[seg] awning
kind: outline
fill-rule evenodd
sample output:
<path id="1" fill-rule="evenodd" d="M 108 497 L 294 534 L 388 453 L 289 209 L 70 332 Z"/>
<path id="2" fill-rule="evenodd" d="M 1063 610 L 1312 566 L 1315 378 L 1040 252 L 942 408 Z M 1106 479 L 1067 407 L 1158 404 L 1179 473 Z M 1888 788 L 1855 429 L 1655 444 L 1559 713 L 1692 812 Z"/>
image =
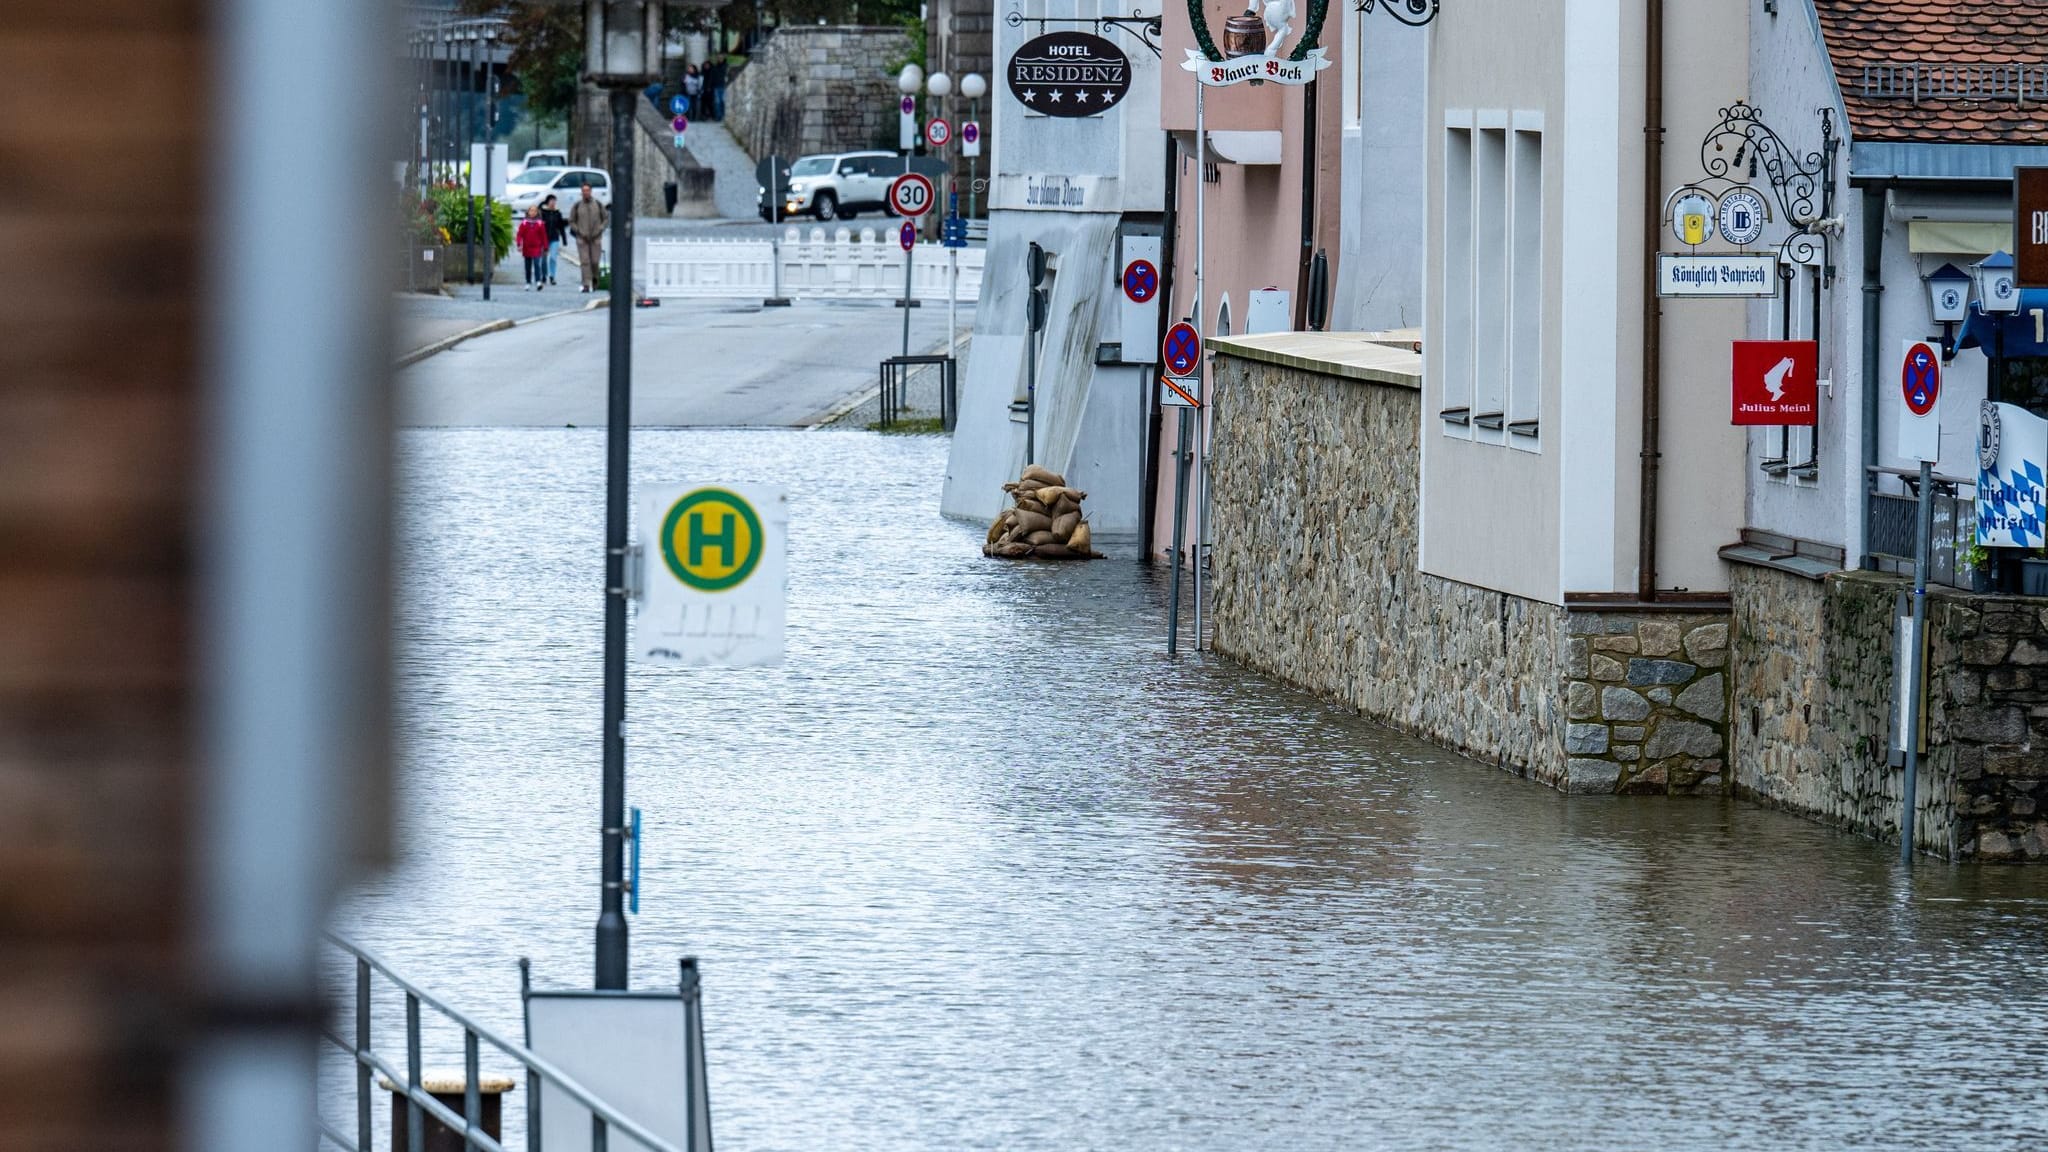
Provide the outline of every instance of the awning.
<path id="1" fill-rule="evenodd" d="M 2010 196 L 1899 189 L 1887 191 L 1887 216 L 1891 221 L 1907 224 L 1908 251 L 1915 254 L 1931 253 L 1978 256 L 2012 248 L 2012 212 Z"/>
<path id="2" fill-rule="evenodd" d="M 2033 315 L 2037 311 L 2048 313 L 2048 289 L 2021 289 L 2019 310 L 2013 313 L 1993 316 L 1985 314 L 1979 302 L 1971 302 L 1957 346 L 1961 348 L 1983 347 L 1987 354 L 2001 350 L 2006 357 L 2048 357 L 2048 344 L 2036 338 L 2044 332 Z M 2003 343 L 1998 342 L 2002 329 Z"/>
<path id="3" fill-rule="evenodd" d="M 1217 162 L 1257 165 L 1278 165 L 1282 159 L 1283 137 L 1279 130 L 1226 130 L 1206 132 L 1208 148 Z"/>

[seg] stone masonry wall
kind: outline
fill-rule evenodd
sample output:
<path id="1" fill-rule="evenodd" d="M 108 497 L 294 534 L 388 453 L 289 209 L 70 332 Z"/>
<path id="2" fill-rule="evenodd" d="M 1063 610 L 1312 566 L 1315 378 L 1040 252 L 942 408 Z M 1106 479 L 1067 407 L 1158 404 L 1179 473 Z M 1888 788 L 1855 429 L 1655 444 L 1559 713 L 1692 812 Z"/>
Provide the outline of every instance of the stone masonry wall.
<path id="1" fill-rule="evenodd" d="M 1725 673 L 1730 617 L 1723 612 L 1573 611 L 1569 614 L 1564 669 L 1568 721 L 1565 737 L 1567 791 L 1675 794 L 1720 792 L 1726 783 L 1728 687 Z"/>
<path id="2" fill-rule="evenodd" d="M 1354 706 L 1375 719 L 1557 786 L 1564 780 L 1563 609 L 1419 573 L 1416 529 L 1419 392 L 1412 388 L 1361 382 L 1223 355 L 1215 361 L 1216 406 L 1212 498 L 1215 573 L 1211 601 L 1217 650 L 1277 678 Z"/>
<path id="3" fill-rule="evenodd" d="M 1905 579 L 1873 573 L 1833 573 L 1821 582 L 1746 566 L 1735 571 L 1736 634 L 1731 668 L 1735 683 L 1734 774 L 1738 792 L 1882 840 L 1898 837 L 1903 771 L 1887 763 L 1892 699 L 1892 613 Z M 1928 747 L 1916 792 L 1916 847 L 1951 860 L 2048 860 L 2048 623 L 2048 601 L 1932 588 L 1929 593 Z"/>
<path id="4" fill-rule="evenodd" d="M 911 51 L 910 39 L 901 28 L 829 26 L 780 28 L 734 80 L 728 92 L 727 126 L 739 144 L 755 159 L 776 153 L 792 158 L 806 154 L 897 147 L 896 69 Z"/>

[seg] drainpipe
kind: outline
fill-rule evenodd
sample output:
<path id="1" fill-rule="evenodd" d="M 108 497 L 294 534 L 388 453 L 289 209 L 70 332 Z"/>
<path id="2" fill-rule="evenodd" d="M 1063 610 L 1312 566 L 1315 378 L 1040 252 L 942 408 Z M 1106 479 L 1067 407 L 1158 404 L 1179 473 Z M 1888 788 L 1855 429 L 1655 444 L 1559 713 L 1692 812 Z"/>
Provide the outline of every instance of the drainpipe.
<path id="1" fill-rule="evenodd" d="M 1319 163 L 1318 98 L 1320 80 L 1316 79 L 1304 87 L 1304 134 L 1301 187 L 1301 245 L 1298 263 L 1297 286 L 1294 295 L 1294 328 L 1299 331 L 1308 329 L 1308 296 L 1316 233 L 1317 167 Z"/>
<path id="2" fill-rule="evenodd" d="M 1884 289 L 1882 281 L 1882 259 L 1886 188 L 1883 182 L 1864 187 L 1863 208 L 1862 406 L 1862 458 L 1866 468 L 1860 478 L 1862 519 L 1858 527 L 1863 541 L 1858 567 L 1869 567 L 1867 534 L 1870 515 L 1871 478 L 1867 468 L 1877 463 L 1879 405 L 1877 393 L 1879 375 L 1881 295 Z"/>
<path id="3" fill-rule="evenodd" d="M 1646 602 L 1656 600 L 1657 570 L 1658 485 L 1660 464 L 1661 308 L 1657 287 L 1655 254 L 1658 250 L 1662 208 L 1663 76 L 1663 0 L 1647 0 L 1645 95 L 1644 262 L 1642 396 L 1639 509 L 1638 598 Z"/>

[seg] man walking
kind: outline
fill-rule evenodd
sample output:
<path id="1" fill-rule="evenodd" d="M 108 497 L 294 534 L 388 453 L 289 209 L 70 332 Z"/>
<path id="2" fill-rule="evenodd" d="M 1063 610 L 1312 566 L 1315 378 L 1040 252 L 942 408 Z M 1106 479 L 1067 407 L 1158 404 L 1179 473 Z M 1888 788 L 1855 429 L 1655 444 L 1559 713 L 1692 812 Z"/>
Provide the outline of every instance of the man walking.
<path id="1" fill-rule="evenodd" d="M 569 230 L 576 240 L 582 273 L 582 294 L 595 290 L 603 236 L 609 222 L 608 209 L 594 198 L 592 187 L 586 183 L 581 186 L 580 198 L 572 208 L 568 218 Z"/>

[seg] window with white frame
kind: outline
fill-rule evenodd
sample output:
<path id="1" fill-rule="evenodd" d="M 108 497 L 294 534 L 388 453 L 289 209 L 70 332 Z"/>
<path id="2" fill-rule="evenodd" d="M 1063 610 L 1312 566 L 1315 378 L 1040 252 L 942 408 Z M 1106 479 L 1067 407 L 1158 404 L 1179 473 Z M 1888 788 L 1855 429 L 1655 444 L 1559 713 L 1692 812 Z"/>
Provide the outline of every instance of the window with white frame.
<path id="1" fill-rule="evenodd" d="M 1541 116 L 1532 112 L 1447 112 L 1444 151 L 1441 336 L 1435 341 L 1443 367 L 1440 423 L 1444 435 L 1531 451 L 1541 451 L 1543 263 L 1543 161 Z"/>
<path id="2" fill-rule="evenodd" d="M 1342 128 L 1351 131 L 1359 130 L 1362 122 L 1363 100 L 1363 85 L 1366 13 L 1346 9 L 1341 17 L 1345 22 L 1343 68 Z"/>
<path id="3" fill-rule="evenodd" d="M 1507 429 L 1509 446 L 1533 451 L 1540 449 L 1542 370 L 1543 249 L 1542 134 L 1535 120 L 1519 113 L 1511 137 L 1510 159 L 1512 178 L 1509 238 L 1511 299 L 1508 340 Z"/>
<path id="4" fill-rule="evenodd" d="M 1468 116 L 1464 124 L 1450 123 L 1445 132 L 1443 227 L 1442 321 L 1443 339 L 1437 342 L 1441 352 L 1443 395 L 1441 413 L 1445 434 L 1470 438 L 1473 401 L 1473 134 Z"/>

